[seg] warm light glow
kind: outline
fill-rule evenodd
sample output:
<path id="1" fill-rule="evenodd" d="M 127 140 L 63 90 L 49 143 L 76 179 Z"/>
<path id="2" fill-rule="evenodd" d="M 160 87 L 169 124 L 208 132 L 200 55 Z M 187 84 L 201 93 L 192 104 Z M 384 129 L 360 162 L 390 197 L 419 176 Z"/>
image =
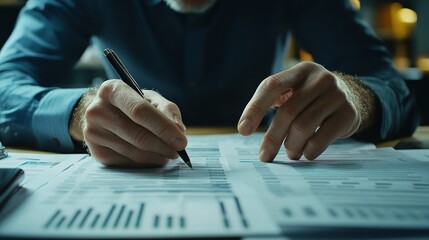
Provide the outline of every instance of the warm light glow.
<path id="1" fill-rule="evenodd" d="M 417 15 L 416 12 L 410 9 L 406 8 L 403 8 L 398 11 L 399 18 L 403 23 L 407 23 L 411 24 L 416 23 L 417 19 Z"/>
<path id="2" fill-rule="evenodd" d="M 350 2 L 354 9 L 355 8 L 357 10 L 359 10 L 361 5 L 360 2 L 360 0 L 350 0 Z"/>
<path id="3" fill-rule="evenodd" d="M 417 62 L 416 64 L 419 69 L 424 72 L 427 73 L 429 72 L 429 56 L 420 56 L 419 58 L 418 56 Z"/>

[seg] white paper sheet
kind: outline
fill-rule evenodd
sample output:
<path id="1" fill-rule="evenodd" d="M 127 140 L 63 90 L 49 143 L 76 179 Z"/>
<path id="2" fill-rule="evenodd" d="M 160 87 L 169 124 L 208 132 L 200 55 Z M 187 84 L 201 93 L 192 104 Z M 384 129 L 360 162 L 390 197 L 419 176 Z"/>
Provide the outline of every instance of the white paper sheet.
<path id="1" fill-rule="evenodd" d="M 101 237 L 105 238 L 130 237 L 156 237 L 235 236 L 274 235 L 280 232 L 276 224 L 270 217 L 254 191 L 249 191 L 243 181 L 231 181 L 228 163 L 221 157 L 218 142 L 208 139 L 200 139 L 189 144 L 187 151 L 193 163 L 194 170 L 189 169 L 180 159 L 170 162 L 165 168 L 139 170 L 106 168 L 91 158 L 87 158 L 76 162 L 50 182 L 36 191 L 17 209 L 7 216 L 7 221 L 0 222 L 0 233 L 6 236 L 73 237 Z"/>
<path id="2" fill-rule="evenodd" d="M 54 177 L 59 174 L 66 169 L 75 162 L 81 159 L 87 155 L 85 154 L 43 154 L 21 153 L 10 152 L 8 157 L 0 160 L 0 168 L 20 168 L 24 170 L 24 180 L 21 185 L 27 189 L 33 191 L 45 184 L 49 181 Z"/>
<path id="3" fill-rule="evenodd" d="M 406 150 L 398 150 L 398 152 L 400 152 L 417 160 L 425 162 L 429 162 L 429 149 L 410 149 Z"/>
<path id="4" fill-rule="evenodd" d="M 231 169 L 241 169 L 237 173 L 240 178 L 247 179 L 247 184 L 258 190 L 263 201 L 278 224 L 282 226 L 283 231 L 292 230 L 296 227 L 329 227 L 378 228 L 427 229 L 429 225 L 429 164 L 420 162 L 392 149 L 373 149 L 369 146 L 356 142 L 335 144 L 316 160 L 312 161 L 303 160 L 297 161 L 288 160 L 284 153 L 280 153 L 273 163 L 263 163 L 258 160 L 258 142 L 255 135 L 255 141 L 244 140 L 224 141 L 221 145 L 221 149 L 225 152 L 225 156 L 229 161 Z"/>
<path id="5" fill-rule="evenodd" d="M 315 161 L 288 161 L 283 149 L 273 163 L 261 163 L 258 159 L 259 144 L 263 135 L 257 134 L 247 137 L 228 135 L 190 136 L 187 149 L 195 170 L 191 170 L 179 159 L 162 168 L 138 170 L 105 168 L 91 158 L 70 157 L 61 168 L 54 167 L 42 186 L 36 180 L 25 183 L 35 191 L 18 208 L 6 215 L 0 216 L 0 236 L 75 237 L 81 238 L 94 237 L 112 238 L 125 237 L 202 237 L 240 236 L 273 236 L 283 231 L 294 228 L 311 229 L 315 227 L 335 228 L 339 227 L 425 229 L 429 228 L 429 164 L 417 161 L 392 149 L 377 149 L 371 144 L 347 140 L 340 141 L 330 146 L 324 154 Z"/>

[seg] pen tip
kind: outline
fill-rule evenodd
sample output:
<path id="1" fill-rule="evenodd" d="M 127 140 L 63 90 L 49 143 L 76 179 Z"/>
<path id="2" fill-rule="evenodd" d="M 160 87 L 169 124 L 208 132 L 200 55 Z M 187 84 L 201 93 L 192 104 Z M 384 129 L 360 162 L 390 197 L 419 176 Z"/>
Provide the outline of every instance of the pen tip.
<path id="1" fill-rule="evenodd" d="M 180 156 L 187 165 L 192 169 L 193 169 L 192 166 L 192 164 L 188 155 L 186 151 L 184 150 L 180 150 L 182 151 L 178 151 L 179 156 Z"/>
<path id="2" fill-rule="evenodd" d="M 193 171 L 193 167 L 191 162 L 189 161 L 184 162 L 189 166 L 187 167 L 190 167 Z"/>

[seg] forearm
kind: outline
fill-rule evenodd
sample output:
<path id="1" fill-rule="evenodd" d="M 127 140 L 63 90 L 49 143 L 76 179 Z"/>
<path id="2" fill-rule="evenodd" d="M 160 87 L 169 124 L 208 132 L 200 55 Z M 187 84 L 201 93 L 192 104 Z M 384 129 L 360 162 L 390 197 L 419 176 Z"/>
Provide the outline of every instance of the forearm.
<path id="1" fill-rule="evenodd" d="M 72 89 L 50 88 L 35 85 L 33 79 L 28 75 L 15 71 L 0 71 L 0 102 L 1 106 L 0 113 L 0 124 L 2 131 L 0 131 L 0 136 L 3 142 L 9 145 L 31 147 L 51 151 L 70 152 L 75 150 L 68 131 L 68 123 L 73 107 L 83 93 L 85 89 Z"/>

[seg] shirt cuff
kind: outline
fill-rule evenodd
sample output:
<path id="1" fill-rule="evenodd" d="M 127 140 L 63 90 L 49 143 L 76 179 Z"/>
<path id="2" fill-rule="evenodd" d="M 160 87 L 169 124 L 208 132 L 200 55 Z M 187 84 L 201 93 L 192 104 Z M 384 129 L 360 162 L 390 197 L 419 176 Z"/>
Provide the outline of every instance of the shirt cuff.
<path id="1" fill-rule="evenodd" d="M 32 123 L 32 128 L 36 138 L 38 149 L 61 152 L 72 152 L 75 148 L 69 132 L 69 124 L 70 118 L 75 106 L 82 96 L 87 90 L 86 88 L 80 88 L 76 89 L 54 89 L 48 92 L 41 100 L 33 116 Z"/>

